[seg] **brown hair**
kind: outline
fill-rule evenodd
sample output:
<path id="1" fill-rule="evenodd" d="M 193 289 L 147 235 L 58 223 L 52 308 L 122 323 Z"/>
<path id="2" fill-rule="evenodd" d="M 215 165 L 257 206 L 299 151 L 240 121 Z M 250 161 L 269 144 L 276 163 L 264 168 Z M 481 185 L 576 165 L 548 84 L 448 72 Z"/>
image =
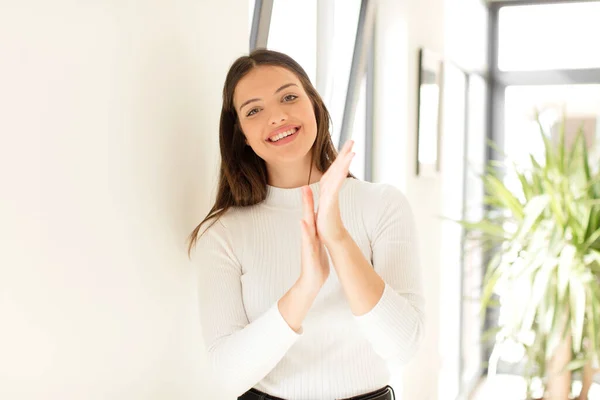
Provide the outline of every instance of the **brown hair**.
<path id="1" fill-rule="evenodd" d="M 267 190 L 267 170 L 265 162 L 246 143 L 233 102 L 234 91 L 239 81 L 255 67 L 265 65 L 283 67 L 294 73 L 302 84 L 314 107 L 317 129 L 316 139 L 311 152 L 311 163 L 321 172 L 325 172 L 336 158 L 337 152 L 332 142 L 329 126 L 331 121 L 330 116 L 321 97 L 313 86 L 308 76 L 302 67 L 290 57 L 282 53 L 264 49 L 258 49 L 245 56 L 239 57 L 232 65 L 227 74 L 223 90 L 223 101 L 220 119 L 219 134 L 221 161 L 216 200 L 208 214 L 189 236 L 188 256 L 198 240 L 198 234 L 203 224 L 214 217 L 213 225 L 231 207 L 242 207 L 258 204 L 266 198 Z M 310 171 L 307 182 L 310 183 Z M 349 173 L 349 177 L 355 177 Z"/>

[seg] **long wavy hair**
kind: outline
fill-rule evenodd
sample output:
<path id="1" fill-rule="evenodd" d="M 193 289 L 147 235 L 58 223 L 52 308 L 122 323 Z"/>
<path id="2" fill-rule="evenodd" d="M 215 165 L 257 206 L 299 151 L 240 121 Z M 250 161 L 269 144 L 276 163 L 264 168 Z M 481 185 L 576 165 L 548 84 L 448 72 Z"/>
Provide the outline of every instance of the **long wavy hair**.
<path id="1" fill-rule="evenodd" d="M 256 67 L 263 65 L 283 67 L 295 74 L 302 84 L 313 105 L 317 127 L 316 139 L 311 149 L 311 164 L 324 173 L 334 161 L 338 154 L 332 141 L 329 127 L 331 122 L 330 115 L 321 97 L 315 89 L 303 68 L 288 55 L 271 50 L 258 49 L 245 56 L 239 57 L 229 69 L 223 88 L 223 99 L 219 130 L 219 137 L 221 161 L 216 201 L 207 215 L 188 237 L 188 258 L 199 237 L 198 233 L 204 223 L 213 220 L 211 226 L 232 207 L 243 207 L 258 204 L 267 197 L 267 172 L 266 163 L 246 143 L 233 102 L 235 88 L 240 80 Z M 311 168 L 306 183 L 310 185 Z M 349 172 L 348 177 L 355 178 Z"/>

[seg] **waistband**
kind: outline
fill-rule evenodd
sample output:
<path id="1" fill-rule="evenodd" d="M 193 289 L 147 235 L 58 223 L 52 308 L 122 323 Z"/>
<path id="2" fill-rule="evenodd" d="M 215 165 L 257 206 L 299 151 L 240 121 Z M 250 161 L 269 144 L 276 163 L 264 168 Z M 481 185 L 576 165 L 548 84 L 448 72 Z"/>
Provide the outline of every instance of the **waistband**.
<path id="1" fill-rule="evenodd" d="M 341 399 L 337 400 L 394 400 L 396 399 L 394 391 L 391 386 L 387 385 L 381 389 L 349 398 Z M 248 391 L 238 398 L 238 400 L 286 400 L 279 397 L 272 396 L 253 388 Z"/>

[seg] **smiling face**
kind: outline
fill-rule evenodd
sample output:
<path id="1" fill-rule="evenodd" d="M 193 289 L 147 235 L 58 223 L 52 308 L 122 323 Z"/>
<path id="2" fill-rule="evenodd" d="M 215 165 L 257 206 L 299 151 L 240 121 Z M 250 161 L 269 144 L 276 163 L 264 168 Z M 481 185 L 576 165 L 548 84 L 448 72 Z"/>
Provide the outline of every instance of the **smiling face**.
<path id="1" fill-rule="evenodd" d="M 302 162 L 303 165 L 310 165 L 306 161 L 310 162 L 310 151 L 317 136 L 317 124 L 312 102 L 296 75 L 288 69 L 276 66 L 263 65 L 254 68 L 240 80 L 235 89 L 233 101 L 241 127 L 248 144 L 258 156 L 266 162 L 268 168 L 275 168 L 286 164 Z"/>

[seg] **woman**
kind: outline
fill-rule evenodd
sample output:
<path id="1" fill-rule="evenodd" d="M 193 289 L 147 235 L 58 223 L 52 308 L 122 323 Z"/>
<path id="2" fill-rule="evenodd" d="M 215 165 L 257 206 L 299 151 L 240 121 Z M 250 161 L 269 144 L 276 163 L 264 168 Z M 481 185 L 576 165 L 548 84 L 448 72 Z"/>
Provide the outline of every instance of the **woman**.
<path id="1" fill-rule="evenodd" d="M 329 133 L 330 118 L 322 100 L 302 68 L 288 56 L 274 51 L 258 50 L 236 60 L 229 70 L 224 86 L 220 128 L 221 164 L 217 200 L 208 215 L 190 236 L 190 250 L 197 245 L 200 286 L 201 321 L 210 366 L 220 387 L 243 399 L 392 399 L 389 366 L 406 362 L 414 353 L 423 334 L 423 304 L 412 213 L 405 197 L 391 185 L 361 182 L 348 173 L 353 154 L 350 140 L 337 155 Z"/>

